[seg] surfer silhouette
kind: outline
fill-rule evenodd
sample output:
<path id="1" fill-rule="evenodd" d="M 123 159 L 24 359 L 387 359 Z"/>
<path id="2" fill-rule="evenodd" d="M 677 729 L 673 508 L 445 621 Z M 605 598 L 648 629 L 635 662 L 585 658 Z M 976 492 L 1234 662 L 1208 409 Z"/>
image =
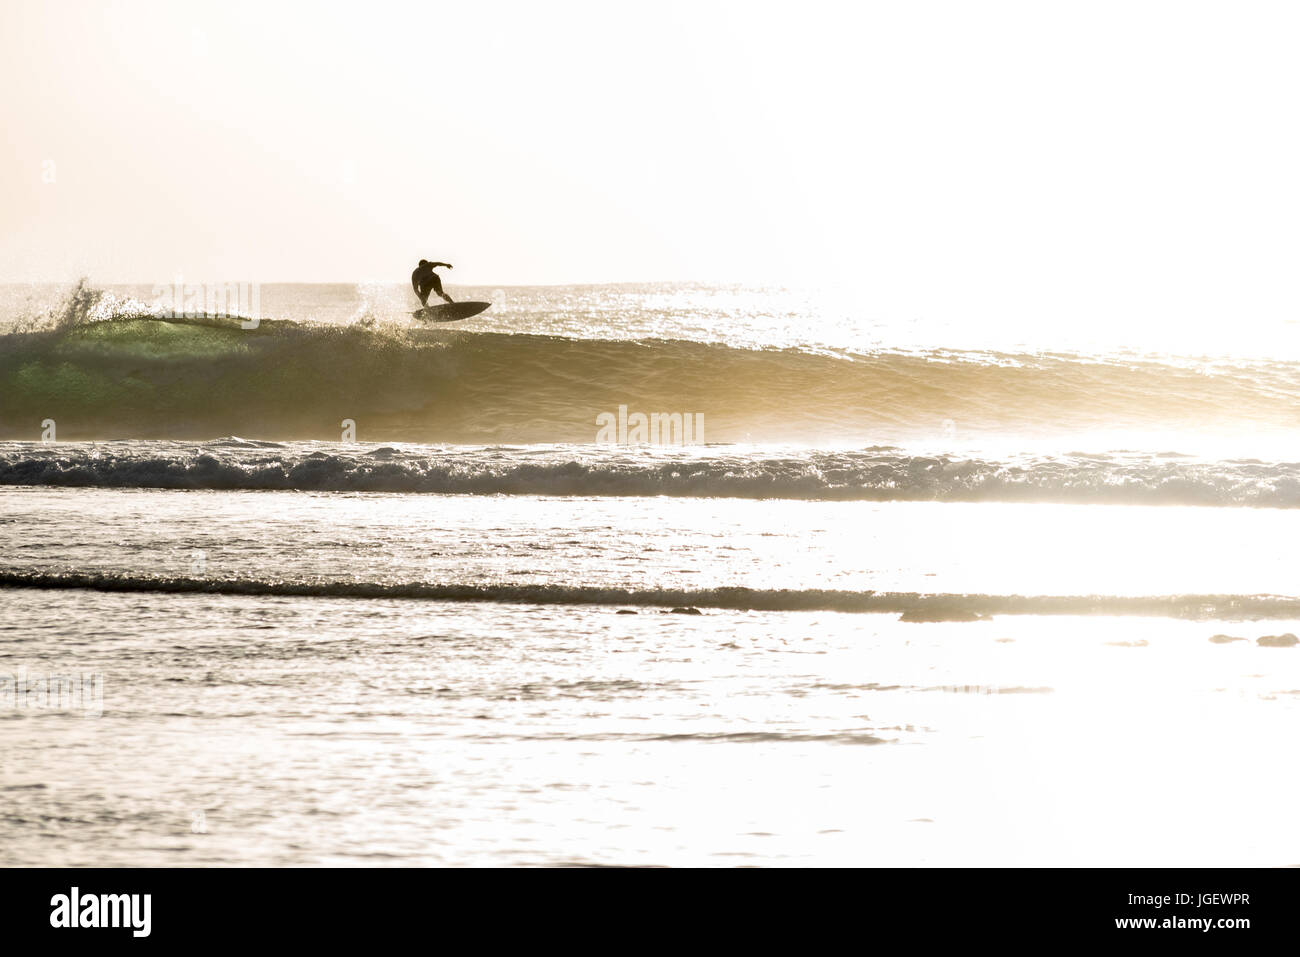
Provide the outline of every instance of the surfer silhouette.
<path id="1" fill-rule="evenodd" d="M 435 292 L 448 303 L 455 301 L 443 290 L 440 278 L 434 271 L 437 267 L 453 268 L 452 264 L 437 262 L 430 262 L 422 259 L 412 274 L 411 278 L 412 286 L 418 297 L 422 307 L 427 307 L 427 301 L 431 292 Z"/>

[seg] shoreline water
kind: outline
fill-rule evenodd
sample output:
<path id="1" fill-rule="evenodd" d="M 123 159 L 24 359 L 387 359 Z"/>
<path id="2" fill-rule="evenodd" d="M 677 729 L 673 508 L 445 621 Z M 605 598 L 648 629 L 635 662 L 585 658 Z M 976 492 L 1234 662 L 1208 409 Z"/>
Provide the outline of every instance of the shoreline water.
<path id="1" fill-rule="evenodd" d="M 43 661 L 42 672 L 102 674 L 102 716 L 34 706 L 0 717 L 0 743 L 11 758 L 0 772 L 7 808 L 0 858 L 8 866 L 459 865 L 659 864 L 663 865 L 1270 866 L 1295 862 L 1285 800 L 1289 764 L 1279 761 L 1298 707 L 1294 650 L 1206 642 L 1203 623 L 1162 619 L 1022 617 L 987 623 L 908 624 L 877 616 L 790 612 L 619 616 L 600 609 L 228 596 L 166 596 L 68 592 L 55 608 L 40 591 L 5 589 L 5 601 L 20 620 L 46 622 L 41 631 L 0 632 L 0 677 L 25 660 Z M 1234 826 L 1205 832 L 1203 821 L 1226 815 Z"/>
<path id="2" fill-rule="evenodd" d="M 468 604 L 483 603 L 571 606 L 641 607 L 669 613 L 698 613 L 699 609 L 758 611 L 824 611 L 901 616 L 900 620 L 920 623 L 987 620 L 1005 615 L 1064 616 L 1094 615 L 1243 621 L 1300 620 L 1300 597 L 1269 595 L 1215 595 L 1203 594 L 1132 596 L 1078 595 L 975 595 L 971 594 L 809 591 L 758 591 L 737 586 L 697 590 L 648 590 L 554 585 L 466 584 L 265 581 L 205 578 L 151 578 L 75 573 L 40 574 L 0 570 L 0 587 L 54 591 L 75 590 L 134 593 L 417 600 Z"/>

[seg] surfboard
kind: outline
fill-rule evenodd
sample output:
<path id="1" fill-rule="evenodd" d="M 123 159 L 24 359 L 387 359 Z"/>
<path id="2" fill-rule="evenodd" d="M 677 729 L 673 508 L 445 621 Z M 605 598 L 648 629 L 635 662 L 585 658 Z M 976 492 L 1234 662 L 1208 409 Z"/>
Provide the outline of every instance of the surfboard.
<path id="1" fill-rule="evenodd" d="M 412 313 L 413 317 L 422 321 L 435 322 L 448 322 L 462 320 L 478 314 L 487 309 L 492 303 L 477 301 L 465 301 L 463 302 L 442 303 L 419 309 Z"/>

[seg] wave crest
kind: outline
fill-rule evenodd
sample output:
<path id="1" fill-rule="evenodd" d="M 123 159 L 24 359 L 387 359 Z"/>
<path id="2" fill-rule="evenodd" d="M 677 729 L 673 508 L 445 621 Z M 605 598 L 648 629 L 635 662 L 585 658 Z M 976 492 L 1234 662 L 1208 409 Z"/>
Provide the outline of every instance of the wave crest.
<path id="1" fill-rule="evenodd" d="M 246 330 L 235 319 L 165 319 L 120 302 L 103 315 L 97 292 L 85 288 L 53 328 L 0 335 L 0 438 L 37 438 L 41 421 L 54 418 L 64 438 L 208 438 L 236 433 L 271 440 L 338 439 L 344 418 L 357 422 L 358 436 L 372 441 L 577 443 L 595 440 L 598 416 L 626 404 L 632 412 L 701 415 L 709 441 L 762 443 L 899 442 L 959 429 L 963 435 L 1012 434 L 1025 438 L 1102 430 L 1240 430 L 1241 426 L 1292 429 L 1300 386 L 1290 365 L 1255 364 L 1248 370 L 1179 367 L 1149 362 L 1089 361 L 1077 356 L 931 353 L 842 354 L 786 349 L 757 350 L 678 340 L 604 340 L 373 325 L 331 325 L 266 320 Z"/>
<path id="2" fill-rule="evenodd" d="M 1091 504 L 1300 507 L 1300 463 L 1272 463 L 1255 460 L 1205 461 L 1180 456 L 1125 453 L 975 458 L 952 454 L 916 455 L 891 446 L 839 451 L 740 451 L 719 445 L 697 450 L 634 450 L 588 446 L 436 448 L 264 442 L 233 437 L 208 443 L 0 443 L 0 485 L 71 487 L 555 495 L 768 498 L 843 501 L 1045 502 Z"/>

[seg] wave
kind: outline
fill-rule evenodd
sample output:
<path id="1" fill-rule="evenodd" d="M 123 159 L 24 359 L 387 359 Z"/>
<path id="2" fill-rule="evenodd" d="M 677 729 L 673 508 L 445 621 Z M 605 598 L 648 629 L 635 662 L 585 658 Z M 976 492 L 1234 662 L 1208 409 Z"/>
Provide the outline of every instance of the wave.
<path id="1" fill-rule="evenodd" d="M 1300 463 L 1252 460 L 1206 461 L 1173 454 L 1116 453 L 976 458 L 956 454 L 916 455 L 894 447 L 873 447 L 861 450 L 768 452 L 719 446 L 702 449 L 632 450 L 591 446 L 459 447 L 452 449 L 255 441 L 233 438 L 198 444 L 170 442 L 92 443 L 0 443 L 0 485 L 271 491 L 279 490 L 400 493 L 714 497 L 845 501 L 1045 502 L 1081 504 L 1300 507 Z"/>
<path id="2" fill-rule="evenodd" d="M 591 605 L 646 607 L 688 612 L 702 608 L 753 611 L 824 611 L 897 614 L 910 621 L 977 621 L 997 615 L 1099 615 L 1152 616 L 1193 619 L 1300 619 L 1300 598 L 1267 595 L 1071 596 L 968 595 L 808 589 L 774 590 L 727 587 L 704 589 L 630 589 L 598 586 L 495 583 L 491 584 L 385 583 L 362 581 L 311 581 L 162 577 L 100 573 L 60 573 L 0 571 L 0 587 L 60 590 L 79 589 L 106 592 L 424 600 L 551 605 Z"/>
<path id="3" fill-rule="evenodd" d="M 674 340 L 608 340 L 355 324 L 342 326 L 270 320 L 245 329 L 237 319 L 159 317 L 126 302 L 107 310 L 83 290 L 84 303 L 51 327 L 0 334 L 0 438 L 37 439 L 47 419 L 68 439 L 147 438 L 207 439 L 232 433 L 270 440 L 339 439 L 344 420 L 353 420 L 357 437 L 372 441 L 482 443 L 595 441 L 599 415 L 619 410 L 700 417 L 704 442 L 888 443 L 922 436 L 1008 434 L 1024 437 L 1100 430 L 1222 430 L 1294 428 L 1300 380 L 1288 364 L 1175 366 L 1145 361 L 1094 361 L 1077 356 L 946 352 L 853 354 L 784 349 L 761 350 Z"/>

